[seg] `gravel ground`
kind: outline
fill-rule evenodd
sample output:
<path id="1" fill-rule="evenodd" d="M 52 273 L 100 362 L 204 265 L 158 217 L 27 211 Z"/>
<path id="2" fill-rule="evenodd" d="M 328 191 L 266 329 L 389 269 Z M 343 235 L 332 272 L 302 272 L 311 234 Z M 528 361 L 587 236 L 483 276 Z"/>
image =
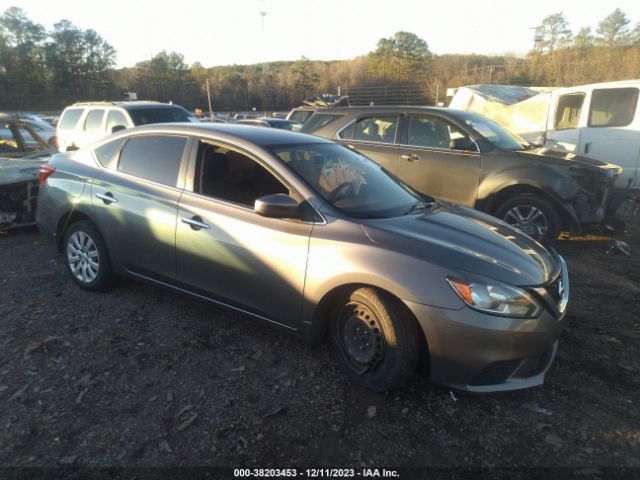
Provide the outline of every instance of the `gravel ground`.
<path id="1" fill-rule="evenodd" d="M 636 221 L 627 240 L 634 249 L 633 257 L 606 253 L 608 239 L 586 238 L 560 241 L 558 248 L 568 261 L 572 283 L 572 299 L 559 354 L 544 386 L 520 392 L 475 396 L 436 387 L 419 375 L 402 390 L 380 395 L 351 385 L 337 368 L 326 346 L 308 350 L 298 338 L 287 336 L 255 322 L 181 295 L 131 280 L 122 280 L 110 293 L 90 294 L 75 287 L 67 276 L 61 255 L 34 230 L 15 231 L 0 235 L 0 465 L 37 467 L 74 466 L 115 466 L 340 467 L 427 466 L 450 467 L 517 467 L 564 466 L 586 474 L 597 472 L 590 467 L 640 467 L 640 226 Z"/>

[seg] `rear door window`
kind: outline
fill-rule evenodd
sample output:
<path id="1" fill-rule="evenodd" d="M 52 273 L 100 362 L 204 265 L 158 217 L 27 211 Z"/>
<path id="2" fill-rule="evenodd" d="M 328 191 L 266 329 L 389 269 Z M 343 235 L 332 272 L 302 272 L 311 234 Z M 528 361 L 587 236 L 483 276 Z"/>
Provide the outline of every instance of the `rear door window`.
<path id="1" fill-rule="evenodd" d="M 84 130 L 89 132 L 93 132 L 100 131 L 102 127 L 102 122 L 105 111 L 104 109 L 96 109 L 90 111 L 87 115 L 84 126 Z"/>
<path id="2" fill-rule="evenodd" d="M 120 159 L 118 165 L 118 171 L 168 186 L 176 187 L 183 154 L 187 138 L 179 136 L 147 135 L 130 138 L 120 153 Z"/>
<path id="3" fill-rule="evenodd" d="M 556 110 L 555 121 L 555 127 L 557 130 L 564 129 L 577 128 L 584 101 L 585 95 L 584 93 L 572 93 L 559 97 Z"/>
<path id="4" fill-rule="evenodd" d="M 422 147 L 428 147 L 444 149 L 450 149 L 451 141 L 460 138 L 469 138 L 461 130 L 441 118 L 429 116 L 410 116 L 408 124 L 408 145 Z"/>
<path id="5" fill-rule="evenodd" d="M 68 130 L 75 128 L 84 110 L 81 108 L 69 108 L 64 111 L 59 121 L 58 126 L 59 129 Z"/>
<path id="6" fill-rule="evenodd" d="M 639 88 L 612 88 L 608 89 L 597 89 L 593 90 L 589 115 L 588 125 L 591 127 L 620 127 L 628 125 L 633 121 L 637 107 L 639 92 Z"/>
<path id="7" fill-rule="evenodd" d="M 361 118 L 356 121 L 351 129 L 351 125 L 342 130 L 339 135 L 339 138 L 380 143 L 394 143 L 399 121 L 399 116 L 375 116 Z"/>

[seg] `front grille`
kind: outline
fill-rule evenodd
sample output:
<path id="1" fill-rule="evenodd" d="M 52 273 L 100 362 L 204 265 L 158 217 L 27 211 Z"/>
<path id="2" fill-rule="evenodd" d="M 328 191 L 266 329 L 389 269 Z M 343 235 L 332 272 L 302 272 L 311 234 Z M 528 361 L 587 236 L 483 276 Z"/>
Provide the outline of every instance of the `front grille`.
<path id="1" fill-rule="evenodd" d="M 562 278 L 561 273 L 552 283 L 548 284 L 545 288 L 548 293 L 554 301 L 557 307 L 561 303 L 562 298 L 559 287 L 560 282 Z"/>
<path id="2" fill-rule="evenodd" d="M 490 364 L 477 374 L 469 384 L 475 386 L 488 385 L 494 385 L 503 383 L 518 369 L 523 360 L 524 359 L 515 359 L 513 360 L 498 361 Z"/>

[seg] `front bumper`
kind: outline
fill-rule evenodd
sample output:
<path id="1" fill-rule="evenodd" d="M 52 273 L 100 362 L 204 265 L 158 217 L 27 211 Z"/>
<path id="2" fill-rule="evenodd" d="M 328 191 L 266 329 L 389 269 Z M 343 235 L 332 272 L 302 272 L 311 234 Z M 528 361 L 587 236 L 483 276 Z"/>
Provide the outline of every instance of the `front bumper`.
<path id="1" fill-rule="evenodd" d="M 546 310 L 536 319 L 521 320 L 487 315 L 466 307 L 459 310 L 450 310 L 409 302 L 405 302 L 419 321 L 427 340 L 430 358 L 430 381 L 462 390 L 474 392 L 492 392 L 514 390 L 542 385 L 546 373 L 554 360 L 564 319 L 557 319 Z"/>
<path id="2" fill-rule="evenodd" d="M 430 359 L 430 375 L 431 381 L 462 390 L 479 393 L 516 390 L 541 385 L 555 357 L 565 318 L 569 292 L 568 277 L 565 262 L 559 257 L 562 268 L 561 274 L 545 287 L 533 289 L 544 308 L 539 316 L 533 319 L 521 319 L 496 316 L 483 313 L 466 306 L 457 310 L 447 309 L 405 301 L 419 322 L 427 341 Z"/>

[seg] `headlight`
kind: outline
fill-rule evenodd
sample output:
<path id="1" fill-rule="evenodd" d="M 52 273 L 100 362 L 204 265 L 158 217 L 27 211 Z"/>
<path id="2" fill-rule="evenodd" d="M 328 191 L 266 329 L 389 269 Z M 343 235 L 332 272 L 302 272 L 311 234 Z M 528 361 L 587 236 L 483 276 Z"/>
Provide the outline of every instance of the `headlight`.
<path id="1" fill-rule="evenodd" d="M 462 300 L 471 307 L 480 311 L 496 315 L 521 318 L 532 318 L 537 316 L 541 308 L 530 294 L 520 288 L 496 282 L 486 282 L 478 280 L 468 281 L 455 278 L 446 278 L 446 280 Z"/>

